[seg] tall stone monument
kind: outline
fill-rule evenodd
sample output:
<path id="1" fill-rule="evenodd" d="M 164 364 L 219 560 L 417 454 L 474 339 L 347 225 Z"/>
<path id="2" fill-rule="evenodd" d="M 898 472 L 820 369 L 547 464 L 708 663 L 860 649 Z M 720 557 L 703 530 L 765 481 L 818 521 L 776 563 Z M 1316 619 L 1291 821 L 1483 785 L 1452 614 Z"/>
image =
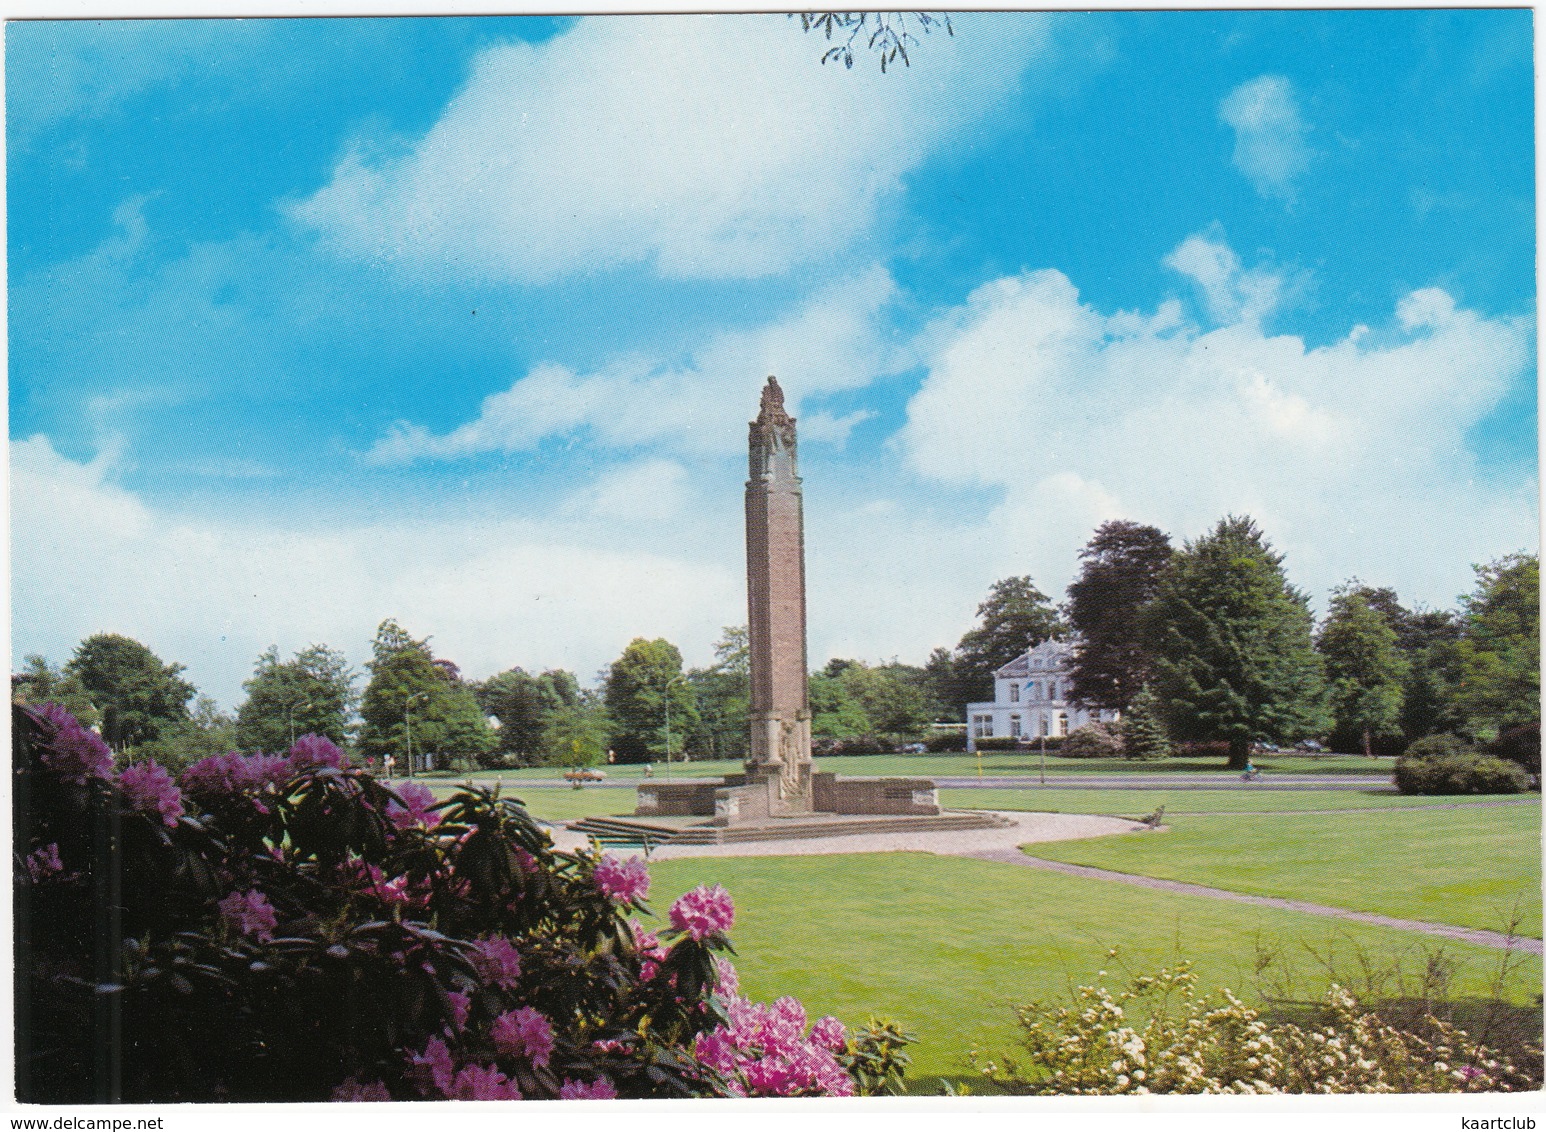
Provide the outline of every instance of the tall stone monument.
<path id="1" fill-rule="evenodd" d="M 785 410 L 782 390 L 774 377 L 769 377 L 762 393 L 759 417 L 749 425 L 749 476 L 745 491 L 749 641 L 751 684 L 750 715 L 750 756 L 746 765 L 748 783 L 777 782 L 770 799 L 776 812 L 810 812 L 812 799 L 811 722 L 808 694 L 802 495 L 798 470 L 795 420 Z"/>
<path id="2" fill-rule="evenodd" d="M 718 780 L 654 781 L 638 786 L 638 806 L 632 818 L 588 818 L 570 827 L 610 837 L 636 836 L 694 843 L 772 838 L 833 836 L 872 829 L 966 829 L 1002 824 L 1002 819 L 971 813 L 942 813 L 933 781 L 925 778 L 847 777 L 813 770 L 807 653 L 802 488 L 797 462 L 796 422 L 785 410 L 782 390 L 771 376 L 763 389 L 759 414 L 749 427 L 749 473 L 745 498 L 751 699 L 749 712 L 750 754 L 743 773 Z"/>

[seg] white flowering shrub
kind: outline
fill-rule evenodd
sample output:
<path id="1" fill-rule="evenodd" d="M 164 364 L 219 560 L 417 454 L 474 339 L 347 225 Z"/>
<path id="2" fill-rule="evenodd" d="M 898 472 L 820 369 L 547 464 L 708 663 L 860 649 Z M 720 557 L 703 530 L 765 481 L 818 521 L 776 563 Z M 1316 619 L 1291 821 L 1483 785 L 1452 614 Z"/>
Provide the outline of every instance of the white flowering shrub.
<path id="1" fill-rule="evenodd" d="M 1071 1005 L 1032 1004 L 1019 1009 L 1020 1047 L 1013 1055 L 991 1057 L 974 1050 L 969 1059 L 982 1076 L 1007 1092 L 1030 1095 L 1181 1093 L 1409 1093 L 1514 1091 L 1541 1089 L 1539 1049 L 1524 1068 L 1469 1038 L 1464 1032 L 1430 1015 L 1416 1033 L 1396 1029 L 1362 1008 L 1351 994 L 1336 984 L 1327 991 L 1320 1020 L 1309 1026 L 1269 1022 L 1225 988 L 1214 998 L 1199 993 L 1191 965 L 1185 962 L 1133 980 L 1128 989 L 1115 994 L 1103 985 L 1079 987 Z"/>

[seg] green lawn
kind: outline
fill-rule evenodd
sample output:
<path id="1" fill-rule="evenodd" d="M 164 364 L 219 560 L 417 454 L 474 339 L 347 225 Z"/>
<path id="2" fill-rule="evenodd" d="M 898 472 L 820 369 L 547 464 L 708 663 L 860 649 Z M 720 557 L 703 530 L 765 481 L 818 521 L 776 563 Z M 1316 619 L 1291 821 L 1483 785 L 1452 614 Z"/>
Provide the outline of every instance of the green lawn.
<path id="1" fill-rule="evenodd" d="M 1108 969 L 1110 986 L 1183 956 L 1196 963 L 1205 988 L 1227 985 L 1251 999 L 1256 940 L 1279 949 L 1301 974 L 1297 997 L 1318 996 L 1328 978 L 1303 947 L 1336 948 L 1344 981 L 1356 987 L 1357 951 L 1396 958 L 1415 981 L 1430 954 L 1440 949 L 1460 962 L 1453 995 L 1484 998 L 1503 953 L 1296 913 L 1278 912 L 979 861 L 907 853 L 854 856 L 703 858 L 652 862 L 652 906 L 662 914 L 676 895 L 700 883 L 724 883 L 736 901 L 735 945 L 745 993 L 762 1000 L 792 993 L 815 1015 L 830 1013 L 855 1024 L 873 1014 L 900 1019 L 920 1036 L 911 1076 L 918 1091 L 934 1093 L 938 1076 L 965 1077 L 965 1052 L 974 1044 L 1001 1051 L 1014 1036 L 1013 1004 L 1063 997 L 1069 988 Z M 1514 956 L 1519 965 L 1501 996 L 1515 1005 L 1533 1005 L 1540 988 L 1541 964 L 1537 958 Z"/>
<path id="2" fill-rule="evenodd" d="M 983 789 L 944 788 L 939 791 L 942 805 L 952 808 L 1103 814 L 1124 817 L 1147 815 L 1163 804 L 1168 816 L 1196 813 L 1256 811 L 1289 813 L 1307 810 L 1380 809 L 1418 809 L 1478 801 L 1514 801 L 1526 806 L 1540 802 L 1533 794 L 1520 803 L 1520 796 L 1473 797 L 1411 796 L 1354 789 L 1283 791 L 1253 790 L 1160 790 L 1049 788 Z"/>
<path id="3" fill-rule="evenodd" d="M 1503 931 L 1517 904 L 1522 934 L 1542 936 L 1540 807 L 1535 805 L 1464 810 L 1318 815 L 1284 813 L 1265 816 L 1220 813 L 1179 818 L 1168 832 L 1133 834 L 1026 846 L 1025 852 L 1038 857 L 1264 895 L 1304 899 L 1343 908 Z"/>

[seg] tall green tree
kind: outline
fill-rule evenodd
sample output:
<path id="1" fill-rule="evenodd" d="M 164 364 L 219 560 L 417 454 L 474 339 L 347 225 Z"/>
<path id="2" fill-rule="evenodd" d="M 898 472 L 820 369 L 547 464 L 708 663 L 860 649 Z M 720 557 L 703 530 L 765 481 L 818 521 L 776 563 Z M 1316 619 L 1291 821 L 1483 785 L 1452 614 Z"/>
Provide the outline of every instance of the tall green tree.
<path id="1" fill-rule="evenodd" d="M 1409 666 L 1400 649 L 1399 640 L 1387 614 L 1377 609 L 1356 581 L 1333 590 L 1329 611 L 1315 643 L 1322 657 L 1337 734 L 1358 736 L 1365 756 L 1373 755 L 1373 738 L 1399 733 L 1405 686 Z"/>
<path id="2" fill-rule="evenodd" d="M 498 719 L 497 748 L 500 753 L 519 762 L 533 762 L 543 757 L 545 746 L 544 736 L 551 716 L 561 709 L 579 707 L 582 690 L 574 674 L 565 670 L 547 670 L 535 676 L 518 667 L 498 674 L 472 686 L 473 692 L 484 713 Z"/>
<path id="3" fill-rule="evenodd" d="M 1133 697 L 1119 727 L 1124 757 L 1131 760 L 1150 761 L 1169 757 L 1172 747 L 1162 718 L 1160 700 L 1146 684 Z"/>
<path id="4" fill-rule="evenodd" d="M 1452 690 L 1456 711 L 1468 736 L 1490 742 L 1501 730 L 1540 721 L 1539 557 L 1518 552 L 1476 567 L 1477 584 L 1474 592 L 1462 598 L 1462 633 L 1455 655 L 1459 678 Z"/>
<path id="5" fill-rule="evenodd" d="M 197 695 L 188 720 L 163 727 L 156 738 L 129 748 L 128 755 L 132 761 L 152 760 L 174 773 L 207 756 L 223 754 L 238 748 L 235 717 L 220 710 L 218 703 L 207 695 Z"/>
<path id="6" fill-rule="evenodd" d="M 1139 628 L 1141 609 L 1153 598 L 1161 575 L 1173 552 L 1168 536 L 1157 528 L 1125 520 L 1112 520 L 1102 524 L 1079 554 L 1082 561 L 1080 576 L 1068 587 L 1067 617 L 1078 642 L 1071 664 L 1072 698 L 1078 703 L 1097 708 L 1125 710 L 1149 677 L 1150 658 Z"/>
<path id="7" fill-rule="evenodd" d="M 187 704 L 196 689 L 179 675 L 185 670 L 183 664 L 164 664 L 148 647 L 133 639 L 115 634 L 97 634 L 82 641 L 65 667 L 65 675 L 76 677 L 101 715 L 102 738 L 117 751 L 157 738 L 162 729 L 189 719 Z"/>
<path id="8" fill-rule="evenodd" d="M 12 677 L 13 700 L 34 705 L 55 703 L 69 711 L 81 725 L 89 728 L 100 725 L 101 717 L 78 675 L 53 667 L 43 655 L 32 654 L 25 657 L 23 669 Z"/>
<path id="9" fill-rule="evenodd" d="M 696 755 L 706 758 L 746 758 L 749 752 L 749 730 L 750 674 L 748 633 L 746 626 L 730 626 L 723 629 L 722 637 L 715 645 L 715 663 L 707 668 L 689 670 L 688 680 L 695 694 L 699 720 L 687 739 L 688 749 Z"/>
<path id="10" fill-rule="evenodd" d="M 1029 648 L 1066 632 L 1067 626 L 1047 596 L 1037 589 L 1028 576 L 1015 576 L 994 582 L 987 598 L 976 608 L 980 623 L 961 638 L 954 655 L 954 674 L 972 701 L 991 698 L 994 671 Z"/>
<path id="11" fill-rule="evenodd" d="M 682 669 L 682 657 L 676 646 L 663 639 L 647 640 L 636 637 L 610 667 L 606 680 L 605 703 L 614 725 L 614 748 L 620 761 L 639 762 L 679 756 L 687 736 L 698 723 L 695 694 Z"/>
<path id="12" fill-rule="evenodd" d="M 252 677 L 242 685 L 248 696 L 237 711 L 236 740 L 243 750 L 275 752 L 286 750 L 297 737 L 310 733 L 322 736 L 343 747 L 349 739 L 349 723 L 360 699 L 355 687 L 358 676 L 342 653 L 317 643 L 297 652 L 290 661 L 281 661 L 278 647 L 271 645 L 257 660 Z"/>
<path id="13" fill-rule="evenodd" d="M 602 761 L 608 748 L 612 725 L 604 705 L 595 693 L 587 692 L 571 703 L 561 703 L 546 714 L 540 741 L 540 753 L 549 765 L 576 767 L 592 766 Z"/>
<path id="14" fill-rule="evenodd" d="M 360 707 L 363 725 L 358 746 L 367 757 L 382 758 L 391 753 L 403 771 L 410 767 L 409 756 L 436 755 L 441 765 L 447 760 L 454 765 L 483 764 L 495 751 L 496 739 L 470 688 L 437 663 L 427 640 L 416 640 L 390 618 L 380 624 L 373 646 L 370 678 Z"/>
<path id="15" fill-rule="evenodd" d="M 1248 516 L 1222 519 L 1213 531 L 1175 553 L 1144 616 L 1146 640 L 1153 657 L 1153 681 L 1172 735 L 1178 739 L 1227 742 L 1231 768 L 1244 767 L 1253 740 L 1291 741 L 1320 732 L 1328 724 L 1321 661 L 1312 642 L 1313 620 L 1306 597 L 1287 582 L 1281 559 Z"/>

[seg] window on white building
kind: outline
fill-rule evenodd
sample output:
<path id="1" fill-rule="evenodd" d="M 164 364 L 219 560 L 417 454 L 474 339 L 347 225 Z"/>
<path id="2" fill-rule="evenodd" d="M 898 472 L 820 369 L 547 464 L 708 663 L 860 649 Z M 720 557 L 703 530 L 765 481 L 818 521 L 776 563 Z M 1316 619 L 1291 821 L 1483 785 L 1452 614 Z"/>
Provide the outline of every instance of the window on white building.
<path id="1" fill-rule="evenodd" d="M 1048 717 L 1044 715 L 1040 717 L 1040 732 L 1042 736 L 1046 736 L 1050 734 L 1050 721 Z"/>
<path id="2" fill-rule="evenodd" d="M 1059 713 L 1058 718 L 1058 734 L 1062 736 L 1068 735 L 1069 731 L 1069 720 L 1067 715 L 1063 713 Z"/>
<path id="3" fill-rule="evenodd" d="M 1011 683 L 1009 686 L 1009 698 L 1010 702 L 1019 702 L 1020 696 L 1020 685 L 1017 683 Z"/>
<path id="4" fill-rule="evenodd" d="M 989 738 L 993 736 L 993 717 L 989 715 L 978 715 L 973 717 L 974 736 L 978 738 Z"/>
<path id="5" fill-rule="evenodd" d="M 1013 714 L 1010 718 L 1010 736 L 1016 738 L 1020 737 L 1022 733 L 1021 722 L 1021 717 Z"/>

